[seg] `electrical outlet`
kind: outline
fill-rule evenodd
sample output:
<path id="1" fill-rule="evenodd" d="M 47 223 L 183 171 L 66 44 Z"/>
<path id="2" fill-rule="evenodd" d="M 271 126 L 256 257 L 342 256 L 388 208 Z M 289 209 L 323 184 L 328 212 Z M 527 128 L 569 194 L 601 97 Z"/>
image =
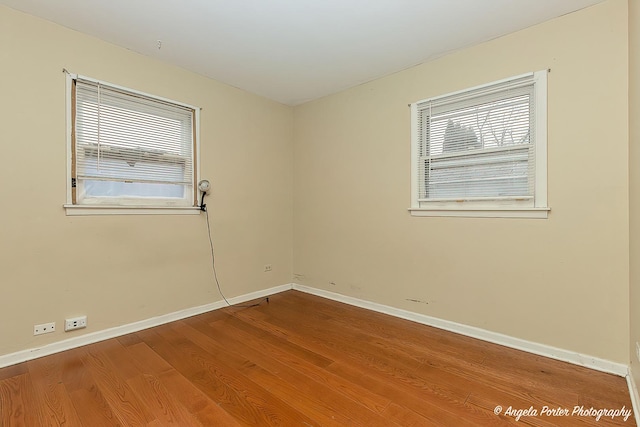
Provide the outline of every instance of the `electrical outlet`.
<path id="1" fill-rule="evenodd" d="M 268 272 L 272 271 L 272 265 L 270 264 L 266 264 L 264 267 L 264 272 Z"/>
<path id="2" fill-rule="evenodd" d="M 36 325 L 34 325 L 34 331 L 33 336 L 44 334 L 55 332 L 55 322 L 51 322 L 42 324 Z"/>
<path id="3" fill-rule="evenodd" d="M 65 319 L 65 332 L 77 329 L 86 328 L 87 326 L 87 317 L 85 316 L 81 316 L 73 318 Z"/>

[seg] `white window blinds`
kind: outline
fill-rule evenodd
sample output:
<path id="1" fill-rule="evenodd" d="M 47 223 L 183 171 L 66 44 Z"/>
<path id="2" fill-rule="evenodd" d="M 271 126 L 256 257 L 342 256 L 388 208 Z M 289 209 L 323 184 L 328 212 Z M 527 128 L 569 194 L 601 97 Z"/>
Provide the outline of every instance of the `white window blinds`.
<path id="1" fill-rule="evenodd" d="M 414 128 L 418 134 L 418 201 L 423 202 L 449 202 L 510 199 L 533 200 L 535 188 L 535 140 L 534 87 L 533 74 L 416 103 L 417 124 Z"/>
<path id="2" fill-rule="evenodd" d="M 172 204 L 193 205 L 194 171 L 194 110 L 189 107 L 93 81 L 76 78 L 75 82 L 74 103 L 73 163 L 75 167 L 74 177 L 77 183 L 77 201 L 104 200 L 117 204 L 121 201 L 132 200 L 137 203 L 152 200 L 173 200 Z"/>

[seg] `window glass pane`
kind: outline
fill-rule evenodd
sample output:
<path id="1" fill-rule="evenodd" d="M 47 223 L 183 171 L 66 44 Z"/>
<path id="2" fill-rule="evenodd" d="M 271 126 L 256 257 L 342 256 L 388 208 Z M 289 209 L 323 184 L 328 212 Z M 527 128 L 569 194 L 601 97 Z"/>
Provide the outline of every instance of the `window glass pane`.
<path id="1" fill-rule="evenodd" d="M 518 151 L 494 153 L 460 157 L 433 159 L 427 163 L 429 170 L 427 184 L 427 198 L 460 198 L 483 197 L 502 197 L 523 195 L 528 193 L 528 150 L 520 150 Z"/>
<path id="2" fill-rule="evenodd" d="M 84 163 L 84 169 L 81 177 L 121 180 L 138 181 L 150 181 L 170 183 L 189 183 L 189 176 L 185 176 L 185 167 L 183 163 L 137 161 L 130 159 L 124 159 L 110 158 L 103 156 L 86 156 Z"/>
<path id="3" fill-rule="evenodd" d="M 444 113 L 432 116 L 429 125 L 428 139 L 429 155 L 435 155 L 444 153 L 487 148 L 493 148 L 519 144 L 525 144 L 530 142 L 529 126 L 530 118 L 530 97 L 529 94 L 479 105 L 467 108 L 448 111 Z"/>
<path id="4" fill-rule="evenodd" d="M 424 159 L 423 185 L 421 185 L 421 199 L 457 199 L 531 196 L 533 191 L 532 180 L 531 95 L 529 87 L 516 93 L 492 94 L 490 99 L 467 100 L 447 106 L 439 106 L 435 114 L 427 107 L 421 112 L 422 148 Z"/>
<path id="5" fill-rule="evenodd" d="M 89 197 L 138 197 L 161 198 L 176 198 L 180 199 L 184 197 L 184 186 L 180 185 L 161 184 L 151 183 L 134 183 L 107 181 L 84 180 L 84 185 L 85 195 Z"/>

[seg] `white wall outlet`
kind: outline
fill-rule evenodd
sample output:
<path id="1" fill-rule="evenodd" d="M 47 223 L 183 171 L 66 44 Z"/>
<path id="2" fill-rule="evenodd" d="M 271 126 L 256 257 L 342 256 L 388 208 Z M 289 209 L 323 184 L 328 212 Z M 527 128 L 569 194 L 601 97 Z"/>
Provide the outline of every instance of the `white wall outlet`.
<path id="1" fill-rule="evenodd" d="M 86 328 L 87 326 L 87 317 L 85 316 L 78 316 L 80 317 L 68 318 L 70 319 L 65 319 L 65 332 L 77 329 Z"/>
<path id="2" fill-rule="evenodd" d="M 44 334 L 55 332 L 55 322 L 51 322 L 42 324 L 36 325 L 34 325 L 34 331 L 33 336 Z"/>
<path id="3" fill-rule="evenodd" d="M 270 264 L 266 264 L 264 267 L 264 272 L 268 272 L 272 271 L 272 265 Z"/>

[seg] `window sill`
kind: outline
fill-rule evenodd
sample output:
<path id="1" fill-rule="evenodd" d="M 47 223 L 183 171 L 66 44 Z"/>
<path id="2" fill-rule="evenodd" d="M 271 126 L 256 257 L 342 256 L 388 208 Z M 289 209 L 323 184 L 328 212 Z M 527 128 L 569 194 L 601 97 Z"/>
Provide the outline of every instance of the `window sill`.
<path id="1" fill-rule="evenodd" d="M 487 218 L 519 218 L 542 219 L 547 219 L 550 208 L 515 208 L 473 208 L 465 209 L 443 208 L 410 208 L 408 209 L 412 216 L 421 217 L 464 217 Z"/>
<path id="2" fill-rule="evenodd" d="M 116 206 L 94 205 L 72 205 L 66 204 L 64 206 L 67 216 L 109 215 L 198 215 L 201 211 L 199 207 L 155 207 L 133 206 Z"/>

